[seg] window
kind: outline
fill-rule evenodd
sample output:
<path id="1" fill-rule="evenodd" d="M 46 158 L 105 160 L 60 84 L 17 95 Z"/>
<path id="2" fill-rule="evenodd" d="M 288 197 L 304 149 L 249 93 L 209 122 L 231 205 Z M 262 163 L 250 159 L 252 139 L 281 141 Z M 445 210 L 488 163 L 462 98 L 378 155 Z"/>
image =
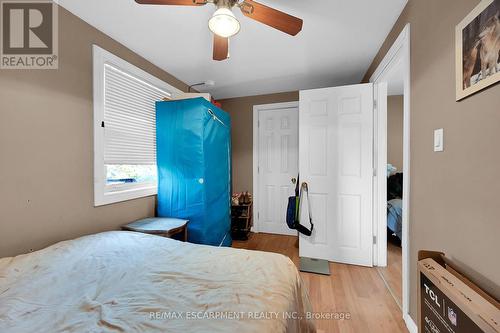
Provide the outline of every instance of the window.
<path id="1" fill-rule="evenodd" d="M 94 206 L 102 205 L 157 194 L 156 138 L 156 128 L 155 103 L 180 91 L 125 61 L 94 45 L 94 190 Z"/>

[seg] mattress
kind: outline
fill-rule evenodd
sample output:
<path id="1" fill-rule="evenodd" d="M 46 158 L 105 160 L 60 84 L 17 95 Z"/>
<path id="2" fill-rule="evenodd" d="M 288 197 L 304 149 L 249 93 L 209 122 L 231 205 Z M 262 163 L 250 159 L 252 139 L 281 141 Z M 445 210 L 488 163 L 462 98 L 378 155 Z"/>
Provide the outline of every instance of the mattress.
<path id="1" fill-rule="evenodd" d="M 315 332 L 314 325 L 306 318 L 311 307 L 295 265 L 286 257 L 278 254 L 190 244 L 156 236 L 124 231 L 116 231 L 97 234 L 59 243 L 37 252 L 10 258 L 0 259 L 0 332 L 249 332 Z"/>

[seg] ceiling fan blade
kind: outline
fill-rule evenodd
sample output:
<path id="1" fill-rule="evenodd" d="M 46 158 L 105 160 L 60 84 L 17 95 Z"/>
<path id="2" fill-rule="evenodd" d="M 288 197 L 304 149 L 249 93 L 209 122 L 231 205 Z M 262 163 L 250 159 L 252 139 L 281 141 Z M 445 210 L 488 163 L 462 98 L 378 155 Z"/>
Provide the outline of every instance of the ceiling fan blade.
<path id="1" fill-rule="evenodd" d="M 138 4 L 159 5 L 171 5 L 190 6 L 201 6 L 207 4 L 207 0 L 135 0 Z"/>
<path id="2" fill-rule="evenodd" d="M 259 3 L 252 0 L 246 0 L 240 4 L 240 8 L 243 14 L 248 17 L 267 25 L 286 33 L 295 36 L 302 30 L 303 23 L 302 19 L 295 17 Z"/>
<path id="3" fill-rule="evenodd" d="M 227 59 L 228 57 L 229 39 L 227 38 L 221 37 L 215 34 L 214 35 L 213 56 L 213 60 L 220 61 Z"/>

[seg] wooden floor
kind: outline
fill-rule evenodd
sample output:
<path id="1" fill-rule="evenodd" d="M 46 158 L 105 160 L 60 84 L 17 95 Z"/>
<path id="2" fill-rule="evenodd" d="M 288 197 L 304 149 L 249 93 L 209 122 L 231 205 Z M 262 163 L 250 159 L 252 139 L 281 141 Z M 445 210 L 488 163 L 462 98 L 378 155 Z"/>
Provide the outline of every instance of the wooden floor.
<path id="1" fill-rule="evenodd" d="M 402 303 L 402 251 L 401 247 L 395 245 L 389 242 L 388 241 L 387 248 L 387 267 L 379 267 L 377 268 L 385 281 L 389 289 L 393 295 L 400 308 Z"/>
<path id="2" fill-rule="evenodd" d="M 408 332 L 402 319 L 402 313 L 378 272 L 376 268 L 368 268 L 356 266 L 330 263 L 331 276 L 325 276 L 301 272 L 301 276 L 308 291 L 314 312 L 349 312 L 352 319 L 343 321 L 327 320 L 322 320 L 315 322 L 319 333 L 363 333 L 367 332 L 376 333 Z M 234 241 L 232 247 L 280 253 L 289 257 L 297 266 L 299 261 L 297 244 L 297 237 L 265 234 L 252 234 L 248 241 Z"/>

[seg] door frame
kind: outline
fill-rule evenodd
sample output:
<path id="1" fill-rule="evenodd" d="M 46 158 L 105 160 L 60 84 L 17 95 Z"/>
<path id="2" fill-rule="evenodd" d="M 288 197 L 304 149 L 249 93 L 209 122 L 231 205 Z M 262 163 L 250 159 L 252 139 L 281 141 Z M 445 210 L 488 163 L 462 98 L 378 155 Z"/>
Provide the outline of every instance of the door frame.
<path id="1" fill-rule="evenodd" d="M 409 234 L 410 182 L 410 115 L 411 71 L 410 24 L 408 23 L 403 29 L 370 78 L 369 82 L 378 83 L 384 82 L 388 73 L 396 63 L 403 60 L 404 72 L 404 93 L 403 156 L 403 184 L 402 259 L 402 310 L 403 318 L 410 332 L 417 332 L 417 326 L 409 314 L 410 278 L 409 252 L 410 248 Z M 377 189 L 374 193 L 374 199 L 377 205 L 378 213 L 374 215 L 377 228 L 377 243 L 374 249 L 374 263 L 378 266 L 387 266 L 387 218 L 386 211 L 387 207 L 386 192 L 387 181 L 386 174 L 387 153 L 385 149 L 378 150 L 377 165 L 378 172 Z M 374 139 L 375 146 L 387 145 L 387 112 L 381 112 L 377 114 L 376 129 L 377 135 Z M 379 156 L 385 152 L 385 156 Z"/>
<path id="2" fill-rule="evenodd" d="M 270 110 L 286 110 L 299 109 L 299 101 L 290 101 L 292 102 L 274 103 L 270 104 L 254 105 L 253 108 L 253 195 L 253 216 L 254 222 L 251 230 L 257 234 L 260 230 L 260 224 L 259 183 L 259 174 L 258 170 L 259 160 L 259 128 L 258 124 L 259 116 L 259 112 Z"/>

